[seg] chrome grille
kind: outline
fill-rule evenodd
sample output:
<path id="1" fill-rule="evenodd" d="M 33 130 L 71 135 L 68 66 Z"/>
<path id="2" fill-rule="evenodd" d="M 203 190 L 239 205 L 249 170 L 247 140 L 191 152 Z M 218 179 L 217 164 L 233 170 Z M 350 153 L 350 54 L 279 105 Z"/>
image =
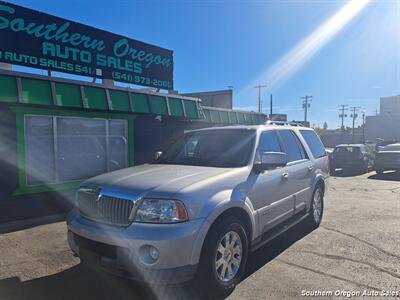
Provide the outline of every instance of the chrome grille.
<path id="1" fill-rule="evenodd" d="M 136 202 L 129 199 L 125 199 L 92 191 L 78 191 L 77 200 L 80 214 L 86 218 L 101 223 L 119 226 L 126 226 L 133 222 L 130 220 L 131 214 Z"/>

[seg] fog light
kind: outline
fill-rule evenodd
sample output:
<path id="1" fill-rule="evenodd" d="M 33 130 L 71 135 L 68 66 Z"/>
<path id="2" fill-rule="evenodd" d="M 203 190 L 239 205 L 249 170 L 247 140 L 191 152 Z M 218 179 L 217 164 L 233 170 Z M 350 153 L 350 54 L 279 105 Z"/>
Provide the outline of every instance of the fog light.
<path id="1" fill-rule="evenodd" d="M 149 248 L 149 254 L 151 258 L 155 261 L 159 258 L 159 252 L 155 247 L 151 246 Z"/>
<path id="2" fill-rule="evenodd" d="M 160 254 L 159 250 L 155 247 L 150 245 L 143 245 L 139 250 L 139 256 L 142 263 L 149 265 L 155 264 L 159 258 Z"/>

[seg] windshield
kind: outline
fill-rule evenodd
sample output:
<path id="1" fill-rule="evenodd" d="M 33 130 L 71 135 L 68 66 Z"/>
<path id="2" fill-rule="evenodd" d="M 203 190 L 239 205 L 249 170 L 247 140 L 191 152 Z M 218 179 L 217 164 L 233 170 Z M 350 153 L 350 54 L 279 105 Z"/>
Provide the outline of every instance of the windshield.
<path id="1" fill-rule="evenodd" d="M 222 129 L 220 130 L 210 130 L 198 131 L 187 133 L 172 145 L 156 160 L 152 163 L 159 164 L 164 164 L 187 165 L 231 168 L 244 166 L 248 164 L 254 146 L 255 138 L 255 131 L 246 129 Z"/>

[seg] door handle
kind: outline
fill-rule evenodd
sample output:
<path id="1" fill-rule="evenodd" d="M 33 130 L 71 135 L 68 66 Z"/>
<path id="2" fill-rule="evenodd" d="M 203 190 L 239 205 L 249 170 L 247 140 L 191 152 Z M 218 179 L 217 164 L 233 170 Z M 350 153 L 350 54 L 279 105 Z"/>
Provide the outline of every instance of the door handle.
<path id="1" fill-rule="evenodd" d="M 286 171 L 285 173 L 282 174 L 282 176 L 284 179 L 288 179 L 289 175 Z"/>

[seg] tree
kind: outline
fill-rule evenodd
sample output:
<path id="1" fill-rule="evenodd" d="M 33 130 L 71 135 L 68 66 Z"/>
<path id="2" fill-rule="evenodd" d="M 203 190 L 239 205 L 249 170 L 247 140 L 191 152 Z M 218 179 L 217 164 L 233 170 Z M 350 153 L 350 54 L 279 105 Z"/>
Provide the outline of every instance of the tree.
<path id="1" fill-rule="evenodd" d="M 328 129 L 328 125 L 326 121 L 325 123 L 324 121 L 323 126 L 324 131 L 326 131 Z"/>

